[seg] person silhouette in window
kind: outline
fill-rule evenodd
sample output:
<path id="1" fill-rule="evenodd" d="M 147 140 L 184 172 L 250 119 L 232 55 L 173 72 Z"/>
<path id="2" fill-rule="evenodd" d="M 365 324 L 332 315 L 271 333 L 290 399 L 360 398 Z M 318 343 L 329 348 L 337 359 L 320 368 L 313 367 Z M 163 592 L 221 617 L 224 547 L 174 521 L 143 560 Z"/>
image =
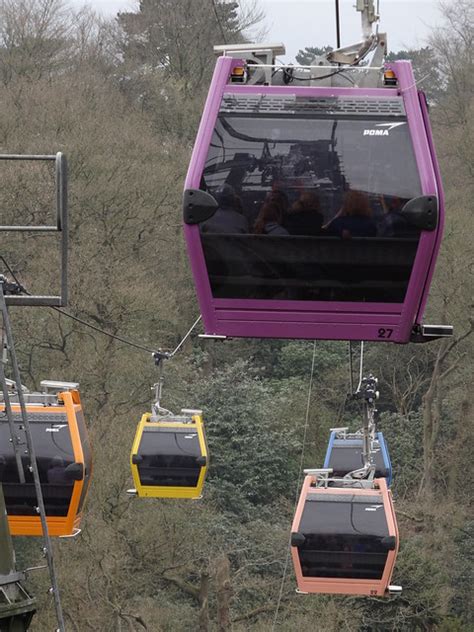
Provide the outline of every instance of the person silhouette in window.
<path id="1" fill-rule="evenodd" d="M 382 237 L 392 237 L 399 238 L 416 236 L 420 230 L 410 224 L 402 214 L 402 211 L 405 201 L 396 196 L 392 196 L 380 195 L 380 204 L 383 210 L 384 214 L 379 226 L 379 235 Z"/>
<path id="2" fill-rule="evenodd" d="M 67 477 L 65 470 L 66 466 L 63 458 L 59 456 L 54 456 L 51 460 L 49 467 L 47 471 L 47 477 L 48 483 L 61 485 L 65 484 L 70 483 Z"/>
<path id="3" fill-rule="evenodd" d="M 376 224 L 372 217 L 372 209 L 371 209 L 368 196 L 361 191 L 349 190 L 344 194 L 343 204 L 339 212 L 336 216 L 326 227 L 327 234 L 337 236 L 344 238 L 359 237 L 375 237 L 377 232 Z"/>
<path id="4" fill-rule="evenodd" d="M 284 226 L 291 235 L 309 235 L 313 236 L 320 235 L 322 231 L 323 216 L 320 210 L 320 205 L 319 198 L 315 192 L 308 191 L 301 193 L 299 198 L 290 208 L 286 214 L 284 220 Z"/>
<path id="5" fill-rule="evenodd" d="M 233 187 L 228 184 L 225 184 L 215 192 L 214 196 L 219 206 L 213 216 L 201 225 L 202 232 L 207 233 L 236 234 L 245 234 L 249 232 L 249 228 L 248 221 L 242 213 L 242 204 Z"/>
<path id="6" fill-rule="evenodd" d="M 285 193 L 279 190 L 275 190 L 268 193 L 267 197 L 262 206 L 255 222 L 254 229 L 254 234 L 282 236 L 290 234 L 283 226 L 283 222 L 285 214 L 288 208 L 288 199 Z"/>

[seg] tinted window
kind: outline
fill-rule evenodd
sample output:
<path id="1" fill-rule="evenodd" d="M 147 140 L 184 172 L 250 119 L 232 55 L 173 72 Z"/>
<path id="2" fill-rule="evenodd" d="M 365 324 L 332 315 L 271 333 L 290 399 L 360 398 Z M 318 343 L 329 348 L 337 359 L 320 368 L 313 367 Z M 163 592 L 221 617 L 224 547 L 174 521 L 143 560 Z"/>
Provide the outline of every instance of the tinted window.
<path id="1" fill-rule="evenodd" d="M 74 482 L 67 474 L 66 468 L 74 462 L 74 458 L 69 428 L 66 414 L 37 413 L 29 412 L 28 417 L 30 422 L 32 437 L 36 454 L 46 514 L 50 516 L 67 516 L 73 490 Z M 24 456 L 22 460 L 26 483 L 20 484 L 13 450 L 10 441 L 10 432 L 8 423 L 3 417 L 0 421 L 0 479 L 2 480 L 7 510 L 9 515 L 38 515 L 34 507 L 38 505 L 32 473 L 28 470 L 30 459 Z M 24 441 L 24 432 L 18 429 L 18 436 Z M 14 413 L 15 423 L 20 420 L 19 413 Z M 27 445 L 24 443 L 20 446 L 23 451 Z"/>
<path id="2" fill-rule="evenodd" d="M 195 427 L 191 425 L 189 429 L 151 428 L 144 429 L 137 455 L 143 458 L 137 467 L 142 485 L 157 486 L 170 486 L 193 487 L 197 486 L 201 467 L 197 460 L 201 455 L 198 434 Z"/>
<path id="3" fill-rule="evenodd" d="M 307 499 L 300 524 L 299 532 L 305 536 L 305 541 L 298 549 L 303 575 L 309 577 L 325 577 L 365 579 L 380 579 L 383 573 L 388 552 L 383 540 L 389 534 L 381 495 L 359 496 L 330 495 L 323 499 Z"/>
<path id="4" fill-rule="evenodd" d="M 225 101 L 215 127 L 201 185 L 215 196 L 220 205 L 214 217 L 201 225 L 203 248 L 214 297 L 317 300 L 403 302 L 419 239 L 419 231 L 404 220 L 400 212 L 405 201 L 422 194 L 406 119 L 402 112 L 394 117 L 371 110 L 371 114 L 335 113 L 326 108 L 322 114 L 317 99 L 307 100 L 309 105 L 290 115 L 271 105 L 281 97 L 267 94 L 265 108 L 241 105 L 239 113 Z"/>
<path id="5" fill-rule="evenodd" d="M 343 440 L 336 439 L 333 444 L 329 461 L 327 467 L 332 468 L 334 476 L 338 477 L 363 467 L 362 439 L 349 439 Z M 383 459 L 383 455 L 377 442 L 378 449 L 374 456 L 376 470 L 375 474 L 376 478 L 381 477 L 388 477 L 389 472 Z"/>

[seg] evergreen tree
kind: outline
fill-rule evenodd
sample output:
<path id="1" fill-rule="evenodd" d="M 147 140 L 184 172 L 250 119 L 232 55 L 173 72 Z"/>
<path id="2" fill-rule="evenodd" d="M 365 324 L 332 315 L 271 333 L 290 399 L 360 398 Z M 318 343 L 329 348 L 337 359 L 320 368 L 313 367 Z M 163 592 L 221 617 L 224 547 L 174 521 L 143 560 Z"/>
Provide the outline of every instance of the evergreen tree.
<path id="1" fill-rule="evenodd" d="M 296 56 L 296 60 L 298 64 L 305 66 L 306 65 L 311 65 L 315 57 L 325 56 L 333 50 L 333 46 L 328 45 L 321 47 L 305 47 L 304 49 L 300 49 Z"/>

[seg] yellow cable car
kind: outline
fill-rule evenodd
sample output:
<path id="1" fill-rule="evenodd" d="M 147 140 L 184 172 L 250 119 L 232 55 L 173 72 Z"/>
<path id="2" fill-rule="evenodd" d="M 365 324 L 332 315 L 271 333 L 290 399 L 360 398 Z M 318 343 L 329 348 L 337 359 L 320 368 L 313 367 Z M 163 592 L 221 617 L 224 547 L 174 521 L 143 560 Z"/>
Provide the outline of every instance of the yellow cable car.
<path id="1" fill-rule="evenodd" d="M 154 418 L 150 413 L 145 413 L 138 425 L 130 460 L 135 489 L 133 493 L 140 497 L 171 498 L 200 498 L 208 467 L 208 453 L 201 411 L 183 409 L 180 416 L 167 416 Z"/>
<path id="2" fill-rule="evenodd" d="M 89 486 L 92 466 L 92 455 L 80 398 L 76 383 L 42 381 L 41 385 L 46 392 L 40 393 L 25 392 L 26 407 L 36 454 L 49 534 L 53 536 L 72 536 L 78 533 L 84 503 Z M 21 412 L 17 396 L 11 395 L 11 406 L 18 444 L 21 450 L 21 459 L 25 480 L 24 484 L 20 482 L 17 464 L 10 436 L 10 430 L 4 402 L 0 403 L 0 480 L 3 486 L 11 535 L 42 536 L 42 528 L 37 509 L 38 503 L 32 474 L 29 468 L 29 458 L 25 451 Z"/>

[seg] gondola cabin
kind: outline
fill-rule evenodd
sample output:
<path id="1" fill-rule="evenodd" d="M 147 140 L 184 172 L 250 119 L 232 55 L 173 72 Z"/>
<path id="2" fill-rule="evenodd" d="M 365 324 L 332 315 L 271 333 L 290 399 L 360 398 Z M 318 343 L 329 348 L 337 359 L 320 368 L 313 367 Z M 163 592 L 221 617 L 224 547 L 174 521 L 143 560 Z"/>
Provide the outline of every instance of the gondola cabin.
<path id="1" fill-rule="evenodd" d="M 131 468 L 136 494 L 140 497 L 169 498 L 200 498 L 208 467 L 208 453 L 201 412 L 183 409 L 181 416 L 160 418 L 154 421 L 150 413 L 144 414 L 138 426 L 131 454 Z"/>
<path id="2" fill-rule="evenodd" d="M 184 231 L 206 336 L 388 341 L 402 343 L 427 340 L 451 333 L 451 328 L 421 324 L 443 230 L 444 214 L 443 192 L 424 94 L 418 91 L 410 62 L 398 61 L 381 68 L 333 68 L 275 66 L 275 55 L 285 51 L 283 46 L 244 45 L 223 47 L 224 53 L 217 62 L 185 183 L 184 204 Z M 266 55 L 271 66 L 257 65 Z"/>
<path id="3" fill-rule="evenodd" d="M 308 474 L 305 479 L 292 527 L 291 542 L 291 551 L 299 592 L 311 593 L 384 596 L 396 590 L 390 584 L 399 545 L 398 530 L 391 495 L 384 478 L 377 479 L 371 483 L 367 481 L 353 481 L 353 485 L 339 486 L 337 482 L 321 482 L 319 475 Z"/>
<path id="4" fill-rule="evenodd" d="M 354 471 L 362 468 L 364 464 L 363 455 L 363 439 L 361 433 L 347 433 L 345 429 L 331 431 L 330 437 L 323 467 L 331 469 L 335 478 L 341 478 Z M 375 478 L 385 478 L 389 487 L 391 485 L 392 477 L 392 469 L 388 449 L 382 432 L 377 432 L 376 437 L 371 447 L 374 453 L 373 457 L 375 468 Z"/>
<path id="5" fill-rule="evenodd" d="M 25 393 L 26 407 L 36 454 L 49 534 L 53 536 L 72 536 L 79 532 L 83 509 L 89 486 L 92 467 L 92 455 L 79 392 L 75 383 L 43 381 L 44 393 Z M 20 450 L 25 483 L 20 483 L 17 465 L 11 439 L 11 435 L 4 402 L 0 403 L 0 479 L 2 483 L 11 535 L 42 536 L 42 529 L 37 509 L 38 503 L 32 474 L 29 469 L 29 459 L 25 452 L 26 445 L 22 425 L 22 418 L 17 397 L 12 396 L 12 410 L 15 432 Z"/>

